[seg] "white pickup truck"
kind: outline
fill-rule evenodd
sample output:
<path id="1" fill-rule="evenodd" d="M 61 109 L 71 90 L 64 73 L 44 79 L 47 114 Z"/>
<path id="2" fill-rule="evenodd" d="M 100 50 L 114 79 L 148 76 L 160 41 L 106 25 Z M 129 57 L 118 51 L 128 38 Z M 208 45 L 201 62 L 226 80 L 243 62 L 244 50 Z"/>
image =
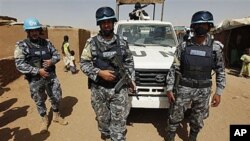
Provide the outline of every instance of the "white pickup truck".
<path id="1" fill-rule="evenodd" d="M 175 49 L 178 43 L 176 35 L 173 26 L 170 22 L 166 22 L 159 20 L 120 20 L 115 24 L 114 32 L 127 38 L 130 50 L 132 51 L 134 62 L 137 90 L 137 94 L 130 94 L 131 103 L 133 108 L 169 108 L 169 103 L 166 94 L 166 77 L 171 66 L 173 62 Z M 148 4 L 144 2 L 153 3 L 153 0 L 142 0 L 142 4 Z M 117 0 L 117 4 L 119 7 L 119 1 L 125 2 L 127 0 Z M 134 3 L 135 3 L 141 0 L 128 1 Z M 160 1 L 165 1 L 163 0 L 157 0 Z"/>

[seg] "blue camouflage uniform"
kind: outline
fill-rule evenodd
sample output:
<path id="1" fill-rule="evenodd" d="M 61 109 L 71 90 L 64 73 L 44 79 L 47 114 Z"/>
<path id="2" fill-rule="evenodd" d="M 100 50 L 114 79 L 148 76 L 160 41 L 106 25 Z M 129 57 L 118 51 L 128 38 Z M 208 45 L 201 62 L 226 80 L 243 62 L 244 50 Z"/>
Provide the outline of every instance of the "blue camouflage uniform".
<path id="1" fill-rule="evenodd" d="M 168 129 L 167 130 L 171 132 L 176 132 L 177 129 L 180 123 L 184 118 L 184 113 L 190 106 L 190 102 L 191 104 L 190 127 L 193 132 L 199 132 L 204 125 L 203 120 L 207 118 L 209 114 L 209 101 L 211 94 L 211 86 L 212 84 L 210 67 L 215 72 L 216 76 L 216 94 L 221 95 L 223 90 L 225 87 L 226 78 L 225 80 L 225 70 L 224 65 L 223 54 L 222 50 L 223 46 L 219 41 L 214 41 L 211 43 L 212 49 L 212 59 L 211 66 L 207 65 L 208 71 L 210 77 L 208 77 L 203 81 L 199 81 L 201 80 L 187 78 L 185 74 L 181 71 L 181 67 L 182 63 L 187 60 L 181 60 L 181 55 L 190 47 L 188 46 L 193 46 L 197 47 L 200 45 L 195 44 L 191 38 L 190 42 L 184 42 L 178 46 L 175 55 L 175 59 L 173 64 L 167 77 L 167 84 L 168 82 L 167 89 L 169 91 L 173 91 L 175 81 L 177 76 L 180 78 L 175 91 L 174 90 L 175 101 L 172 106 L 170 112 Z M 209 34 L 201 47 L 206 46 L 212 41 L 211 37 Z M 200 59 L 194 60 L 199 64 Z M 176 72 L 180 72 L 180 74 L 176 76 Z M 196 76 L 197 78 L 200 76 Z"/>
<path id="2" fill-rule="evenodd" d="M 15 62 L 17 70 L 18 70 L 25 75 L 25 77 L 28 81 L 30 89 L 31 97 L 35 102 L 39 113 L 42 117 L 47 114 L 46 113 L 47 109 L 46 108 L 45 102 L 47 98 L 47 96 L 49 96 L 53 111 L 58 113 L 59 109 L 59 103 L 62 97 L 62 92 L 59 81 L 57 78 L 55 71 L 55 64 L 60 61 L 60 55 L 54 47 L 50 41 L 40 38 L 39 38 L 37 43 L 34 43 L 29 40 L 31 39 L 27 39 L 17 42 L 16 47 L 14 54 Z M 47 78 L 42 78 L 39 74 L 39 69 L 42 68 L 42 60 L 44 59 L 51 59 L 53 65 L 49 67 L 46 71 L 50 72 L 49 73 L 49 77 Z"/>
<path id="3" fill-rule="evenodd" d="M 106 136 L 110 136 L 113 141 L 121 141 L 125 140 L 126 128 L 126 120 L 128 116 L 131 107 L 129 102 L 128 93 L 128 87 L 124 86 L 121 90 L 117 92 L 114 90 L 114 86 L 119 80 L 115 82 L 106 81 L 101 78 L 97 75 L 104 65 L 105 64 L 109 64 L 109 61 L 105 63 L 103 56 L 108 55 L 114 53 L 118 53 L 124 66 L 128 71 L 127 71 L 132 80 L 134 80 L 134 65 L 132 55 L 129 49 L 126 41 L 120 36 L 114 35 L 112 39 L 108 41 L 98 34 L 98 35 L 89 39 L 86 44 L 81 56 L 80 66 L 82 71 L 88 76 L 89 80 L 89 87 L 91 90 L 91 101 L 92 107 L 96 114 L 96 119 L 98 123 L 98 128 L 100 132 Z M 108 66 L 104 69 L 112 70 L 112 67 Z"/>

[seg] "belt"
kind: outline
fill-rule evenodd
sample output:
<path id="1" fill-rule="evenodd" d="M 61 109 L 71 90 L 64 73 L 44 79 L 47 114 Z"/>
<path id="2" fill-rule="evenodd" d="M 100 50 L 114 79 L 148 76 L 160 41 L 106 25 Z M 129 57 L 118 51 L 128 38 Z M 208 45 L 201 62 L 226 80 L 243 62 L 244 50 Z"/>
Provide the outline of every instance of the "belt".
<path id="1" fill-rule="evenodd" d="M 92 80 L 91 86 L 93 83 L 93 86 L 98 87 L 96 86 L 101 86 L 107 88 L 114 88 L 117 83 L 118 82 L 113 82 L 101 80 L 102 81 L 94 82 Z"/>
<path id="2" fill-rule="evenodd" d="M 180 85 L 193 88 L 207 88 L 212 86 L 212 82 L 210 81 L 203 80 L 193 81 L 181 79 L 179 83 Z"/>
<path id="3" fill-rule="evenodd" d="M 38 81 L 42 79 L 44 79 L 39 75 L 35 75 L 37 76 L 31 76 L 27 78 L 25 78 L 29 81 Z M 48 79 L 47 77 L 48 80 L 53 79 L 57 76 L 56 75 L 55 73 L 50 73 Z"/>

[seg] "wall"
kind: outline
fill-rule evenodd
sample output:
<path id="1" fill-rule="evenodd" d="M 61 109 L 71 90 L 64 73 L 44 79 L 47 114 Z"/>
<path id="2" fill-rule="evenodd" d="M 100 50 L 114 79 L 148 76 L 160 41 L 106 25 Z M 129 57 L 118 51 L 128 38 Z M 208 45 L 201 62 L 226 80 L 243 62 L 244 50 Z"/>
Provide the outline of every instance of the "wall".
<path id="1" fill-rule="evenodd" d="M 9 57 L 14 55 L 15 46 L 17 42 L 26 38 L 27 37 L 27 33 L 24 31 L 23 26 L 24 25 L 3 25 L 1 26 L 0 27 L 0 50 L 1 48 L 0 54 L 0 58 L 4 58 Z M 47 38 L 47 31 L 48 30 L 44 29 L 42 37 L 45 38 Z"/>
<path id="2" fill-rule="evenodd" d="M 12 25 L 14 26 L 7 25 L 3 25 L 5 26 L 0 26 L 0 50 L 1 48 L 0 54 L 0 58 L 4 58 L 15 55 L 14 54 L 15 46 L 16 42 L 25 38 L 26 36 L 26 32 L 24 32 L 22 25 Z"/>

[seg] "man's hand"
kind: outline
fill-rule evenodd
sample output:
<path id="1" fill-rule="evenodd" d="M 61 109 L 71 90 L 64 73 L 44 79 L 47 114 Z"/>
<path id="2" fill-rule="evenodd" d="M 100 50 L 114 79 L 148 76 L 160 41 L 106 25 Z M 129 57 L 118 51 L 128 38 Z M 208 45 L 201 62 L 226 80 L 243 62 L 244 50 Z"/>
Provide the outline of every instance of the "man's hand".
<path id="1" fill-rule="evenodd" d="M 212 98 L 211 105 L 212 107 L 216 107 L 220 104 L 221 98 L 221 96 L 217 94 L 214 94 Z"/>
<path id="2" fill-rule="evenodd" d="M 98 76 L 99 76 L 105 80 L 108 81 L 114 81 L 116 78 L 115 74 L 114 76 L 114 71 L 108 70 L 101 70 L 98 72 Z"/>
<path id="3" fill-rule="evenodd" d="M 46 69 L 42 68 L 40 69 L 39 70 L 39 75 L 44 78 L 48 77 L 49 75 L 49 73 L 44 70 Z"/>
<path id="4" fill-rule="evenodd" d="M 52 65 L 52 63 L 51 59 L 47 60 L 43 60 L 43 67 L 46 68 L 47 68 Z"/>
<path id="5" fill-rule="evenodd" d="M 175 102 L 175 98 L 173 92 L 171 91 L 167 91 L 167 96 L 170 103 L 171 103 Z"/>

